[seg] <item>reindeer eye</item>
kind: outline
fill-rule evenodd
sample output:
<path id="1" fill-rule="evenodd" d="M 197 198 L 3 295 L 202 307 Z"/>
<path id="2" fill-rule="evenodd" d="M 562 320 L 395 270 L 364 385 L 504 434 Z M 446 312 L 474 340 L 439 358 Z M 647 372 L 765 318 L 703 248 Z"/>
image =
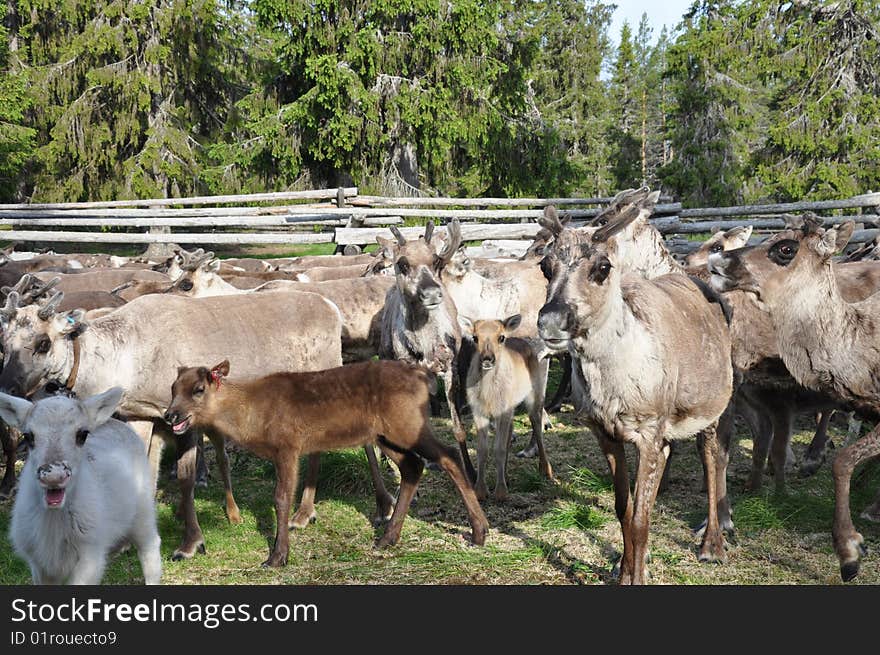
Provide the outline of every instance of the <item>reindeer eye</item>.
<path id="1" fill-rule="evenodd" d="M 35 354 L 45 354 L 49 352 L 51 345 L 51 340 L 47 337 L 42 337 L 35 343 L 34 350 Z"/>
<path id="2" fill-rule="evenodd" d="M 182 291 L 188 291 L 192 290 L 194 286 L 192 280 L 185 279 L 180 282 L 179 287 Z"/>
<path id="3" fill-rule="evenodd" d="M 83 429 L 76 432 L 76 441 L 77 445 L 82 446 L 85 442 L 90 433 L 88 430 Z"/>
<path id="4" fill-rule="evenodd" d="M 715 244 L 711 247 L 710 252 L 713 253 L 718 253 L 723 251 L 723 246 L 720 244 Z"/>
<path id="5" fill-rule="evenodd" d="M 205 388 L 202 384 L 198 386 L 194 387 L 193 392 L 192 391 L 193 396 L 200 396 L 204 394 Z"/>
<path id="6" fill-rule="evenodd" d="M 34 437 L 33 433 L 27 432 L 22 433 L 22 437 L 28 448 L 34 448 Z"/>
<path id="7" fill-rule="evenodd" d="M 405 275 L 409 272 L 410 268 L 409 261 L 405 258 L 401 258 L 396 262 L 395 266 L 398 274 Z"/>
<path id="8" fill-rule="evenodd" d="M 775 264 L 782 266 L 788 266 L 795 257 L 798 251 L 799 245 L 797 241 L 787 239 L 774 244 L 768 252 L 768 256 Z"/>
<path id="9" fill-rule="evenodd" d="M 506 339 L 505 335 L 501 334 L 498 339 L 499 343 L 504 343 Z"/>

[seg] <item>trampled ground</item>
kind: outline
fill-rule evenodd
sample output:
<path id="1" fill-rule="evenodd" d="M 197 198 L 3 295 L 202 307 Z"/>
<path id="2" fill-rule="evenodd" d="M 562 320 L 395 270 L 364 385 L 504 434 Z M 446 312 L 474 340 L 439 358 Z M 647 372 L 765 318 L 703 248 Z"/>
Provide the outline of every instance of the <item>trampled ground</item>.
<path id="1" fill-rule="evenodd" d="M 208 550 L 189 561 L 173 562 L 169 559 L 183 532 L 174 514 L 178 488 L 163 471 L 158 508 L 166 584 L 589 584 L 613 582 L 612 570 L 622 545 L 606 464 L 592 434 L 568 411 L 558 414 L 545 442 L 560 484 L 548 484 L 537 475 L 535 460 L 509 459 L 510 501 L 483 503 L 492 528 L 485 547 L 469 546 L 466 513 L 453 485 L 442 472 L 427 471 L 396 548 L 375 552 L 372 544 L 380 531 L 371 526 L 373 499 L 366 460 L 361 450 L 324 455 L 318 493 L 318 522 L 293 535 L 289 566 L 280 570 L 261 569 L 274 534 L 273 467 L 245 453 L 232 453 L 234 491 L 244 519 L 243 525 L 231 526 L 224 517 L 222 484 L 212 467 L 208 489 L 197 489 L 197 507 Z M 776 495 L 769 475 L 762 491 L 743 493 L 751 460 L 751 436 L 743 428 L 734 446 L 729 480 L 737 531 L 725 565 L 699 564 L 696 557 L 697 538 L 692 530 L 705 516 L 705 495 L 699 491 L 701 470 L 693 443 L 681 444 L 674 461 L 669 488 L 660 495 L 652 517 L 650 573 L 655 584 L 838 584 L 839 576 L 830 536 L 833 502 L 830 466 L 827 462 L 816 476 L 805 480 L 790 474 L 788 492 Z M 856 474 L 853 490 L 855 522 L 870 547 L 857 583 L 880 583 L 880 527 L 856 516 L 880 488 L 880 467 L 870 465 Z M 28 569 L 12 552 L 6 536 L 12 501 L 0 502 L 0 584 L 29 583 Z M 134 551 L 115 556 L 104 580 L 109 583 L 141 583 L 143 577 Z M 794 449 L 799 458 L 813 434 L 806 418 L 799 424 Z M 515 449 L 526 443 L 528 427 L 524 414 L 517 419 Z M 446 419 L 434 420 L 442 438 L 452 442 Z M 840 426 L 831 427 L 839 447 L 845 435 Z M 389 489 L 396 484 L 390 467 L 385 469 Z M 495 469 L 490 461 L 490 489 Z"/>

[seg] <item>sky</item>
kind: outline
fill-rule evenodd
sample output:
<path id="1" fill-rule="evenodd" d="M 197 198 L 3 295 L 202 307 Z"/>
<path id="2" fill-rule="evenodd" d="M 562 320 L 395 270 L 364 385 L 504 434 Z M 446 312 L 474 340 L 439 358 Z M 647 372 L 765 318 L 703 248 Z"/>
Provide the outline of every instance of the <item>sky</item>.
<path id="1" fill-rule="evenodd" d="M 624 21 L 628 21 L 634 32 L 637 28 L 643 12 L 648 14 L 649 23 L 654 29 L 653 36 L 655 41 L 665 23 L 670 30 L 680 21 L 681 17 L 692 4 L 692 0 L 612 0 L 617 6 L 613 19 L 610 34 L 614 43 L 618 42 L 621 27 Z"/>

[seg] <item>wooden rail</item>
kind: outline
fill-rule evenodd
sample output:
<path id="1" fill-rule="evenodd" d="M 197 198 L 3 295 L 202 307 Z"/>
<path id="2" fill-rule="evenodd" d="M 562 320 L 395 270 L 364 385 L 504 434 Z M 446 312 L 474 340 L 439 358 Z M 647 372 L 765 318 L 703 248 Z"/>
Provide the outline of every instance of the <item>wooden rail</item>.
<path id="1" fill-rule="evenodd" d="M 376 236 L 392 237 L 387 226 L 431 220 L 444 223 L 457 217 L 461 222 L 465 241 L 492 241 L 531 240 L 539 229 L 537 221 L 546 205 L 556 205 L 579 225 L 595 216 L 610 197 L 572 198 L 396 198 L 358 195 L 356 186 L 346 188 L 254 194 L 97 202 L 0 205 L 0 226 L 8 226 L 12 230 L 0 231 L 0 240 L 8 241 L 84 243 L 276 244 L 335 243 L 338 249 L 375 243 Z M 727 207 L 686 209 L 666 197 L 656 208 L 651 222 L 681 250 L 692 248 L 681 237 L 750 224 L 757 232 L 781 230 L 786 226 L 781 214 L 806 211 L 825 212 L 824 220 L 831 225 L 853 217 L 839 214 L 844 210 L 877 212 L 880 207 L 880 193 L 870 193 L 846 199 Z M 854 217 L 869 228 L 855 232 L 854 242 L 871 240 L 876 233 L 873 213 Z M 401 232 L 410 237 L 423 233 L 423 227 L 403 227 Z"/>

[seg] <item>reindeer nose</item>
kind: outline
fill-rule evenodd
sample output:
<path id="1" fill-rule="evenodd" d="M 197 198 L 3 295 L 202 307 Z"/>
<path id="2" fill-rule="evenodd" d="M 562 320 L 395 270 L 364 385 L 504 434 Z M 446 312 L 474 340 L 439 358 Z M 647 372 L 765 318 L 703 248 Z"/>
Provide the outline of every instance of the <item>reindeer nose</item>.
<path id="1" fill-rule="evenodd" d="M 573 318 L 569 307 L 557 299 L 553 299 L 540 310 L 538 318 L 538 325 L 539 335 L 546 340 L 558 340 L 562 338 L 567 338 L 573 324 Z"/>
<path id="2" fill-rule="evenodd" d="M 432 286 L 420 289 L 419 293 L 419 297 L 423 305 L 431 307 L 438 305 L 442 302 L 442 290 L 437 284 Z"/>
<path id="3" fill-rule="evenodd" d="M 67 482 L 71 475 L 71 470 L 66 462 L 54 462 L 52 463 L 43 465 L 38 468 L 38 477 L 41 483 L 48 486 L 59 486 Z"/>
<path id="4" fill-rule="evenodd" d="M 167 423 L 172 424 L 177 422 L 177 413 L 172 411 L 170 408 L 163 413 L 163 418 Z"/>

